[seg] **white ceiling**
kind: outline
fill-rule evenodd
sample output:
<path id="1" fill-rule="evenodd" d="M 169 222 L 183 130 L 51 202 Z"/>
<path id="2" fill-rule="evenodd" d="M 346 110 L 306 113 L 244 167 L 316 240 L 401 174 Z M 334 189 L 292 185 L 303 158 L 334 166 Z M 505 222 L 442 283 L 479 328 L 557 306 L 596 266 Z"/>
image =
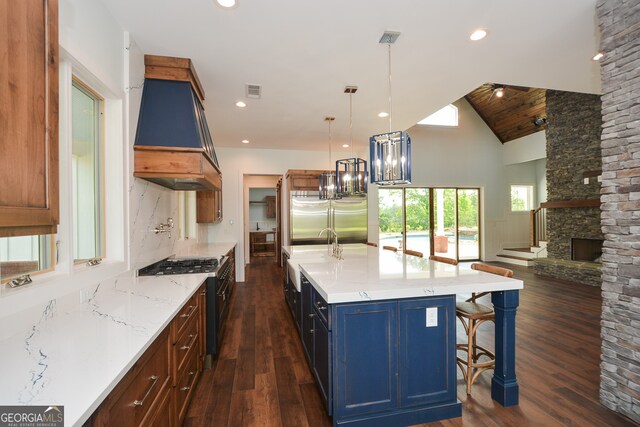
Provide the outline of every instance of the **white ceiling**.
<path id="1" fill-rule="evenodd" d="M 392 49 L 393 85 L 393 129 L 406 129 L 446 104 L 460 98 L 484 82 L 498 82 L 524 86 L 596 93 L 600 91 L 598 64 L 590 59 L 597 51 L 597 30 L 594 17 L 596 0 L 541 0 L 534 2 L 506 0 L 433 0 L 429 1 L 391 0 L 310 1 L 298 0 L 239 0 L 239 6 L 231 10 L 221 9 L 214 0 L 102 0 L 145 53 L 192 58 L 206 93 L 205 108 L 216 146 L 326 150 L 328 130 L 323 118 L 328 115 L 336 116 L 333 128 L 335 146 L 348 141 L 348 95 L 343 93 L 344 85 L 356 85 L 360 88 L 354 96 L 354 142 L 362 150 L 371 134 L 388 131 L 388 120 L 376 117 L 379 112 L 388 110 L 387 75 L 387 47 L 377 42 L 386 29 L 403 33 Z M 262 100 L 245 99 L 245 83 L 262 84 Z M 488 28 L 488 37 L 478 42 L 471 42 L 468 35 L 477 28 Z M 241 110 L 234 105 L 237 100 L 244 100 L 248 106 Z M 250 139 L 250 145 L 241 144 L 242 139 Z"/>

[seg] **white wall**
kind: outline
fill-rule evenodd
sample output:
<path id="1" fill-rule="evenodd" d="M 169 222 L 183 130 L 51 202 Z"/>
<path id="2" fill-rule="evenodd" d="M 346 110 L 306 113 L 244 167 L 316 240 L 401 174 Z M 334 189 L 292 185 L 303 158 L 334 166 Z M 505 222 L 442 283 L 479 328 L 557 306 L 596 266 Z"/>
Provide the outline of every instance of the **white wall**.
<path id="1" fill-rule="evenodd" d="M 325 169 L 327 165 L 327 158 L 322 152 L 314 151 L 290 150 L 275 150 L 217 147 L 216 152 L 220 164 L 223 177 L 223 220 L 220 224 L 201 225 L 198 236 L 200 241 L 215 242 L 225 242 L 232 241 L 237 242 L 237 272 L 236 277 L 238 281 L 244 281 L 245 247 L 243 220 L 244 215 L 243 198 L 239 196 L 243 194 L 245 175 L 284 175 L 288 169 Z M 288 233 L 283 224 L 283 237 Z M 283 201 L 286 200 L 286 190 L 283 190 Z"/>
<path id="2" fill-rule="evenodd" d="M 526 162 L 546 158 L 546 131 L 540 131 L 511 141 L 504 144 L 504 165 L 513 164 Z"/>
<path id="3" fill-rule="evenodd" d="M 412 140 L 412 186 L 445 187 L 480 187 L 482 191 L 481 209 L 483 213 L 481 219 L 482 249 L 482 258 L 491 261 L 502 248 L 504 241 L 518 240 L 519 224 L 513 224 L 514 219 L 508 213 L 507 173 L 503 160 L 504 147 L 482 120 L 465 100 L 461 99 L 453 104 L 459 108 L 459 126 L 455 128 L 417 125 L 408 130 Z M 376 186 L 371 186 L 369 209 L 369 241 L 377 240 L 378 220 L 377 191 Z M 528 232 L 526 227 L 522 232 L 523 237 Z"/>
<path id="4" fill-rule="evenodd" d="M 547 201 L 547 189 L 546 166 L 546 158 L 542 159 L 539 159 L 533 162 L 535 167 L 536 175 L 536 206 L 539 206 L 540 203 Z"/>
<path id="5" fill-rule="evenodd" d="M 82 73 L 82 79 L 89 85 L 104 88 L 101 94 L 105 96 L 105 114 L 106 126 L 105 133 L 106 173 L 113 172 L 114 179 L 108 180 L 105 190 L 107 226 L 106 232 L 108 247 L 110 236 L 124 236 L 123 250 L 117 251 L 108 248 L 107 258 L 115 256 L 126 261 L 127 265 L 134 267 L 171 255 L 177 233 L 155 235 L 152 229 L 161 222 L 165 222 L 169 216 L 177 219 L 177 199 L 175 192 L 133 177 L 133 150 L 144 77 L 144 67 L 143 54 L 121 25 L 117 22 L 100 0 L 61 0 L 59 8 L 60 44 L 66 57 L 71 58 L 75 69 Z M 67 167 L 61 154 L 61 169 Z M 114 121 L 118 127 L 119 132 L 113 133 Z"/>

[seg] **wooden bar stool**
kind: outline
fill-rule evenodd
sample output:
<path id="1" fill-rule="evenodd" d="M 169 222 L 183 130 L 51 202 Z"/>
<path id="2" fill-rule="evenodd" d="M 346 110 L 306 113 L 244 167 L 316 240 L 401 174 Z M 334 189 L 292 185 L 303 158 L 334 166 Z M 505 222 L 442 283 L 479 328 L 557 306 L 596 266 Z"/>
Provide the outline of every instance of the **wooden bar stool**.
<path id="1" fill-rule="evenodd" d="M 423 253 L 418 251 L 410 250 L 404 250 L 404 252 L 405 254 L 414 256 L 418 257 L 423 258 Z"/>
<path id="2" fill-rule="evenodd" d="M 495 324 L 495 313 L 492 308 L 476 302 L 477 299 L 489 293 L 490 292 L 483 292 L 481 293 L 473 293 L 471 297 L 465 301 L 456 304 L 456 315 L 463 325 L 468 339 L 466 344 L 457 344 L 456 348 L 467 353 L 466 359 L 457 356 L 457 363 L 463 374 L 466 384 L 466 391 L 469 396 L 471 393 L 471 387 L 473 383 L 482 372 L 495 368 L 495 354 L 489 350 L 476 344 L 476 333 L 479 326 L 486 321 L 493 321 Z M 508 269 L 484 264 L 475 263 L 470 266 L 474 270 L 482 271 L 507 277 L 513 277 L 513 271 Z M 484 356 L 490 360 L 479 363 L 479 359 Z"/>
<path id="3" fill-rule="evenodd" d="M 458 261 L 454 259 L 439 256 L 431 255 L 429 258 L 429 259 L 434 261 L 446 263 L 452 265 L 457 265 L 458 263 Z"/>
<path id="4" fill-rule="evenodd" d="M 393 246 L 385 246 L 387 245 L 383 246 L 383 249 L 385 250 L 394 251 L 392 252 L 397 252 L 398 250 L 399 249 Z"/>
<path id="5" fill-rule="evenodd" d="M 370 246 L 374 247 L 378 247 L 378 244 L 376 243 L 371 242 L 367 242 L 367 245 Z"/>

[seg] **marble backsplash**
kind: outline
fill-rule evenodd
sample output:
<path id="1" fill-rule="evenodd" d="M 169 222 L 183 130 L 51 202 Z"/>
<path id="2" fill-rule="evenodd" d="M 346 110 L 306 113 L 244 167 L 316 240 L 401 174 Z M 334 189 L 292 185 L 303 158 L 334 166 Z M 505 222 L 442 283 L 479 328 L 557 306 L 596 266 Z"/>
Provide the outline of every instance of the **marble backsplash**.
<path id="1" fill-rule="evenodd" d="M 132 268 L 138 268 L 173 254 L 178 236 L 178 201 L 176 192 L 134 177 L 132 184 L 129 190 L 131 215 L 129 246 Z M 162 223 L 166 223 L 168 218 L 173 218 L 176 227 L 169 233 L 155 233 L 154 229 Z"/>

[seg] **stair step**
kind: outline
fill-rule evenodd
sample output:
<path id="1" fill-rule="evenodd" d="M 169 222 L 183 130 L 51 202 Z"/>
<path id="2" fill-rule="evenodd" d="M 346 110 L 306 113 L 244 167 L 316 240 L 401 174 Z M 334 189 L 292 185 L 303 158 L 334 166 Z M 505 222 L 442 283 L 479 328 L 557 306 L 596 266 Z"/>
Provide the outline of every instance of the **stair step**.
<path id="1" fill-rule="evenodd" d="M 526 251 L 517 250 L 511 249 L 503 249 L 501 253 L 502 255 L 514 257 L 519 258 L 533 259 L 536 258 L 536 253 L 531 251 L 532 250 Z"/>
<path id="2" fill-rule="evenodd" d="M 497 256 L 500 261 L 507 263 L 529 267 L 534 265 L 534 260 L 530 258 L 521 257 L 512 255 L 504 254 L 498 254 Z"/>
<path id="3" fill-rule="evenodd" d="M 515 256 L 504 254 L 500 254 L 496 256 L 506 258 L 520 260 L 524 261 L 528 261 L 531 259 L 523 257 Z"/>
<path id="4" fill-rule="evenodd" d="M 527 253 L 531 252 L 531 249 L 528 247 L 524 248 L 504 248 L 504 250 L 519 252 L 527 252 Z"/>

